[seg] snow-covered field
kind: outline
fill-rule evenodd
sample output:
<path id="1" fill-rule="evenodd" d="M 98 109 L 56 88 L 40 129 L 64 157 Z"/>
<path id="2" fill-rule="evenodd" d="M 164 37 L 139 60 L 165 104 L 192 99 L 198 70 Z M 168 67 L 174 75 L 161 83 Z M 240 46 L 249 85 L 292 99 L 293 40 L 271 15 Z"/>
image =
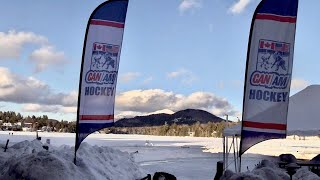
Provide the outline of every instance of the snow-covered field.
<path id="1" fill-rule="evenodd" d="M 86 142 L 78 152 L 80 163 L 80 169 L 74 169 L 73 162 L 73 150 L 70 146 L 74 146 L 75 134 L 67 133 L 52 133 L 38 132 L 42 139 L 43 144 L 49 139 L 53 156 L 61 156 L 60 160 L 63 165 L 64 163 L 69 172 L 74 174 L 64 175 L 65 179 L 70 179 L 70 177 L 79 177 L 76 179 L 89 179 L 86 175 L 91 173 L 97 175 L 93 179 L 100 179 L 107 176 L 106 173 L 113 179 L 126 179 L 130 176 L 135 179 L 148 173 L 152 174 L 157 171 L 163 171 L 173 174 L 179 179 L 199 179 L 204 180 L 209 179 L 213 179 L 216 171 L 216 162 L 222 160 L 222 139 L 218 138 L 173 137 L 133 135 L 93 134 L 88 137 L 84 142 Z M 283 153 L 292 153 L 298 158 L 310 159 L 320 153 L 320 138 L 316 137 L 308 137 L 304 140 L 299 140 L 299 137 L 289 137 L 285 140 L 272 140 L 263 142 L 250 149 L 243 157 L 243 167 L 244 172 L 248 167 L 251 171 L 259 161 L 267 155 L 277 156 Z M 2 166 L 8 156 L 14 156 L 16 151 L 32 154 L 32 148 L 26 149 L 25 145 L 31 146 L 35 149 L 33 153 L 39 153 L 50 160 L 46 154 L 41 150 L 41 146 L 34 141 L 35 137 L 35 132 L 14 132 L 13 136 L 7 131 L 0 131 L 0 145 L 4 146 L 6 139 L 10 140 L 9 147 L 18 142 L 27 141 L 15 148 L 9 148 L 7 153 L 0 152 L 1 159 L 0 162 Z M 25 166 L 31 166 L 26 161 L 32 157 L 27 156 L 20 160 Z M 103 152 L 112 152 L 114 157 L 102 156 Z M 53 163 L 51 167 L 57 167 L 60 163 Z M 120 172 L 113 174 L 111 173 L 112 169 Z M 19 163 L 16 163 L 15 167 L 20 168 Z M 103 173 L 99 168 L 106 169 Z M 106 148 L 99 148 L 103 146 L 107 146 Z M 85 161 L 93 161 L 97 164 L 90 162 Z M 233 165 L 228 166 L 232 169 Z M 107 168 L 111 166 L 114 168 Z M 107 147 L 115 149 L 113 150 Z"/>

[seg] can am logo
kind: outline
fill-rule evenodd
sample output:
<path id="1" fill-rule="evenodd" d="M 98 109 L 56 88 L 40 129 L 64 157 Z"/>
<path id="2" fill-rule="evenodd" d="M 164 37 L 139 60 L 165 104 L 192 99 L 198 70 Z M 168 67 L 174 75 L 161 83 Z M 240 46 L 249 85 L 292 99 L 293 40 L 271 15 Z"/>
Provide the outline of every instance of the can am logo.
<path id="1" fill-rule="evenodd" d="M 118 64 L 117 60 L 119 51 L 119 47 L 120 46 L 103 43 L 97 43 L 97 42 L 93 44 L 92 56 L 91 57 L 90 69 L 86 74 L 86 75 L 85 79 L 87 83 L 104 84 L 114 84 L 116 80 L 118 67 L 117 68 Z"/>
<path id="2" fill-rule="evenodd" d="M 267 88 L 285 89 L 290 81 L 290 76 L 289 72 L 290 64 L 289 60 L 290 54 L 290 44 L 288 43 L 279 42 L 268 40 L 260 40 L 259 45 L 256 64 L 256 70 L 252 73 L 250 78 L 250 82 L 252 86 L 261 86 Z"/>

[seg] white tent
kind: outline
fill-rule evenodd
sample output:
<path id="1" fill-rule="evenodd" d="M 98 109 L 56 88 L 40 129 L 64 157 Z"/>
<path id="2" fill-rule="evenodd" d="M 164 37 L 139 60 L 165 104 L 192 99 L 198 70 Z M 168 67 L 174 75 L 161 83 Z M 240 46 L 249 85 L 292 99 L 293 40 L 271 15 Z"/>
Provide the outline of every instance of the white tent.
<path id="1" fill-rule="evenodd" d="M 320 85 L 311 85 L 299 92 L 290 97 L 289 102 L 287 125 L 288 134 L 307 135 L 316 135 L 320 134 Z M 226 136 L 241 135 L 241 125 L 237 125 L 235 126 L 229 127 L 224 130 L 223 135 Z"/>
<path id="2" fill-rule="evenodd" d="M 288 134 L 296 134 L 300 135 L 301 133 L 304 135 L 318 135 L 320 131 L 320 85 L 311 85 L 301 91 L 290 97 L 289 101 L 288 120 L 287 124 L 288 126 Z"/>
<path id="3" fill-rule="evenodd" d="M 222 137 L 223 143 L 223 160 L 224 170 L 228 168 L 229 164 L 229 157 L 230 153 L 233 153 L 233 162 L 235 167 L 234 167 L 236 172 L 240 172 L 239 169 L 239 160 L 238 156 L 239 144 L 238 145 L 239 138 L 241 134 L 241 124 L 240 124 L 225 128 L 223 132 L 223 139 Z M 229 138 L 231 138 L 230 146 L 229 144 Z"/>
<path id="4" fill-rule="evenodd" d="M 312 136 L 320 134 L 320 85 L 311 85 L 299 92 L 290 97 L 289 102 L 288 114 L 287 121 L 287 127 L 288 135 Z M 228 157 L 231 152 L 231 148 L 233 149 L 234 157 L 234 163 L 237 164 L 237 160 L 238 148 L 237 139 L 241 134 L 241 124 L 226 128 L 223 133 L 224 155 L 224 160 L 223 158 L 224 164 L 228 161 Z M 278 107 L 272 107 L 265 112 L 269 113 L 273 111 L 271 110 Z M 228 138 L 232 137 L 232 141 L 229 147 Z M 237 169 L 237 165 L 235 165 L 235 169 Z"/>

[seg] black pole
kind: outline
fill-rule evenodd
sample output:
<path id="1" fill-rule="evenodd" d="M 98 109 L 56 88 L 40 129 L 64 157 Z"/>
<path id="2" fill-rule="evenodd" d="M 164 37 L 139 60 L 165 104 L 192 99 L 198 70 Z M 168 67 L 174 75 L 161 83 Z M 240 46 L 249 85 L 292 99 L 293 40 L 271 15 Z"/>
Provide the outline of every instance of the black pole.
<path id="1" fill-rule="evenodd" d="M 237 169 L 237 163 L 236 152 L 235 147 L 236 149 L 235 144 L 235 138 L 234 140 L 235 136 L 233 136 L 233 144 L 234 154 L 234 158 L 235 170 L 236 173 Z"/>
<path id="2" fill-rule="evenodd" d="M 8 138 L 6 144 L 4 148 L 4 151 L 5 153 L 8 148 L 7 145 L 8 147 L 9 140 Z"/>
<path id="3" fill-rule="evenodd" d="M 239 156 L 239 174 L 241 171 L 241 160 L 242 160 L 241 156 Z"/>

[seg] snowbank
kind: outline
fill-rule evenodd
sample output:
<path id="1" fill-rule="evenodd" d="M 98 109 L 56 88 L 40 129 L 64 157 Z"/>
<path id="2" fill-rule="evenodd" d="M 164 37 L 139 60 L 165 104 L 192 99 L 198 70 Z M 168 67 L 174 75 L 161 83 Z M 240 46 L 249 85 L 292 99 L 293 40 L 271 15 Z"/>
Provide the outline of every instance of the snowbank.
<path id="1" fill-rule="evenodd" d="M 293 179 L 296 180 L 319 180 L 320 178 L 320 177 L 313 173 L 309 171 L 309 170 L 305 168 L 302 168 L 298 170 L 297 171 L 295 174 Z"/>
<path id="2" fill-rule="evenodd" d="M 74 147 L 64 145 L 57 148 L 49 145 L 49 151 L 45 150 L 42 143 L 36 139 L 32 141 L 23 141 L 13 145 L 5 152 L 0 151 L 0 179 L 27 179 L 31 180 L 42 179 L 50 180 L 63 179 L 70 180 L 75 179 L 80 180 L 111 179 L 109 180 L 120 179 L 127 180 L 143 178 L 146 174 L 141 171 L 129 153 L 123 152 L 107 147 L 92 146 L 86 143 L 82 143 L 77 155 L 77 166 L 73 164 L 74 151 Z"/>
<path id="3" fill-rule="evenodd" d="M 290 176 L 285 172 L 285 170 L 278 168 L 273 162 L 266 160 L 262 160 L 260 164 L 258 164 L 254 170 L 243 173 L 235 173 L 229 170 L 227 170 L 221 179 L 222 180 L 236 180 L 240 179 L 251 180 L 290 180 Z M 296 180 L 320 180 L 320 177 L 319 177 L 315 174 L 304 168 L 301 168 L 294 174 L 293 179 Z"/>

